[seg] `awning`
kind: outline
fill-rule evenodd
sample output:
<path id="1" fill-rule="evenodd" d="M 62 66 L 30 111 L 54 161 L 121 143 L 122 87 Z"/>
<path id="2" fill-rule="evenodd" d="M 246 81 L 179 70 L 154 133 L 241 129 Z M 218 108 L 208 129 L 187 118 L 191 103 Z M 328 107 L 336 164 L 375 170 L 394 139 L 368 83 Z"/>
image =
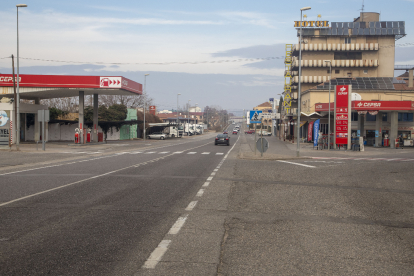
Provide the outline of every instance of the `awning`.
<path id="1" fill-rule="evenodd" d="M 300 123 L 300 127 L 301 127 L 308 122 L 306 121 L 301 121 Z"/>

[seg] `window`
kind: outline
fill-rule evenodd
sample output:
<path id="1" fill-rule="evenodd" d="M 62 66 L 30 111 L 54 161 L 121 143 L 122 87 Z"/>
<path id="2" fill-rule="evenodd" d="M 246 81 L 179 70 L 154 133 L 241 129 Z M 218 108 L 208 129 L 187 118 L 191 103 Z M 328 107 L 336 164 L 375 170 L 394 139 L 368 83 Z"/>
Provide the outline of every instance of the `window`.
<path id="1" fill-rule="evenodd" d="M 372 115 L 368 113 L 366 115 L 366 121 L 376 121 L 376 115 Z"/>
<path id="2" fill-rule="evenodd" d="M 340 72 L 340 70 L 335 70 L 335 74 L 339 74 Z"/>
<path id="3" fill-rule="evenodd" d="M 365 74 L 368 74 L 368 70 L 363 70 L 364 75 Z"/>
<path id="4" fill-rule="evenodd" d="M 348 78 L 349 77 L 352 77 L 352 73 L 347 73 Z"/>
<path id="5" fill-rule="evenodd" d="M 382 116 L 382 120 L 383 122 L 387 122 L 387 113 L 383 113 Z"/>
<path id="6" fill-rule="evenodd" d="M 413 122 L 413 113 L 398 113 L 398 121 L 401 122 Z"/>
<path id="7" fill-rule="evenodd" d="M 356 112 L 352 112 L 351 115 L 351 121 L 358 121 L 358 113 Z"/>
<path id="8" fill-rule="evenodd" d="M 337 60 L 361 60 L 362 58 L 362 52 L 334 52 L 334 59 Z"/>
<path id="9" fill-rule="evenodd" d="M 329 68 L 327 71 L 328 75 L 330 72 Z"/>
<path id="10" fill-rule="evenodd" d="M 351 38 L 345 38 L 345 44 L 351 44 Z"/>

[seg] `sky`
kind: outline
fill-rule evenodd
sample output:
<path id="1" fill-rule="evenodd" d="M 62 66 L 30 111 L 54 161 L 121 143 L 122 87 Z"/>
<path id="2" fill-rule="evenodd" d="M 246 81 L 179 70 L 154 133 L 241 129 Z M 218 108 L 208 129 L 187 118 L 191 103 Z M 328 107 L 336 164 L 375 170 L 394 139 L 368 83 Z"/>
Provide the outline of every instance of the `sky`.
<path id="1" fill-rule="evenodd" d="M 311 10 L 305 12 L 308 20 L 317 20 L 318 15 L 331 22 L 351 22 L 358 16 L 363 4 L 366 12 L 380 12 L 382 21 L 406 21 L 406 36 L 396 42 L 396 64 L 414 64 L 413 16 L 414 0 L 397 0 L 393 1 L 377 0 L 320 1 L 236 0 L 215 0 L 205 1 L 185 0 L 127 1 L 87 0 L 56 1 L 48 0 L 0 0 L 0 73 L 11 73 L 11 54 L 16 55 L 16 4 L 28 4 L 27 8 L 19 8 L 20 74 L 53 74 L 76 75 L 123 76 L 143 84 L 145 74 L 150 74 L 147 78 L 146 92 L 153 98 L 158 110 L 175 108 L 177 104 L 177 94 L 181 93 L 178 99 L 181 106 L 190 100 L 192 106 L 219 106 L 230 111 L 249 109 L 272 98 L 278 98 L 283 91 L 285 43 L 298 43 L 293 21 L 300 20 L 300 8 L 311 5 Z"/>

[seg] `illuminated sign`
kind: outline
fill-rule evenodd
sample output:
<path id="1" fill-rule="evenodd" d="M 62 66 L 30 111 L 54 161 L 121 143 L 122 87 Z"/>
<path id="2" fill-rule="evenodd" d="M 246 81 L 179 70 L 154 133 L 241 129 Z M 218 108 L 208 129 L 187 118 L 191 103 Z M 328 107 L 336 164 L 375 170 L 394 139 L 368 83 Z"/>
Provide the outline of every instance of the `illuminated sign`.
<path id="1" fill-rule="evenodd" d="M 329 21 L 294 21 L 294 27 L 300 27 L 300 23 L 302 23 L 302 27 L 329 27 Z"/>

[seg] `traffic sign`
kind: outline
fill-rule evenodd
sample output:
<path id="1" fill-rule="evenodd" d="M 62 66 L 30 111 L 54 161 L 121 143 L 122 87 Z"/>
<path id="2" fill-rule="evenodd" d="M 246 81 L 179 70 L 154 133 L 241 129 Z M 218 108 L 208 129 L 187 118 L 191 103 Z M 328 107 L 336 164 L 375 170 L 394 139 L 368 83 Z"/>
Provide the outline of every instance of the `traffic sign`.
<path id="1" fill-rule="evenodd" d="M 250 123 L 261 123 L 261 115 L 262 111 L 260 110 L 251 110 L 250 113 Z"/>
<path id="2" fill-rule="evenodd" d="M 265 139 L 267 138 L 259 138 L 256 143 L 256 147 L 258 151 L 262 153 L 266 152 L 269 147 L 269 144 L 267 140 Z"/>

